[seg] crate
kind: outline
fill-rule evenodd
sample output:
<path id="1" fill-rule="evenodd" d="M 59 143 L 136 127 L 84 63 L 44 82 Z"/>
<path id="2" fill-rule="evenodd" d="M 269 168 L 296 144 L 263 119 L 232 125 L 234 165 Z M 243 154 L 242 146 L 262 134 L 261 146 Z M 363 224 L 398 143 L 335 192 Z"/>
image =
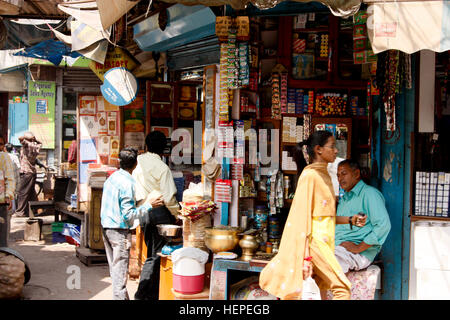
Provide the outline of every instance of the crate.
<path id="1" fill-rule="evenodd" d="M 55 233 L 55 232 L 58 233 L 62 233 L 64 228 L 64 222 L 54 222 L 51 224 L 52 230 L 52 232 Z"/>
<path id="2" fill-rule="evenodd" d="M 66 242 L 66 237 L 59 232 L 52 232 L 52 243 L 62 243 Z"/>

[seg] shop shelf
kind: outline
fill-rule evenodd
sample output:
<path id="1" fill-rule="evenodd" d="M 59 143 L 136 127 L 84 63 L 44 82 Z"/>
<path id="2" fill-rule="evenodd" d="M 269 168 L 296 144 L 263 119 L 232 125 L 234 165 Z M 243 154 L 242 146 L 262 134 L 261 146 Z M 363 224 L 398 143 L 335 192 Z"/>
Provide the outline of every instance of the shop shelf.
<path id="1" fill-rule="evenodd" d="M 294 146 L 298 144 L 297 142 L 281 142 L 281 145 L 286 146 Z"/>
<path id="2" fill-rule="evenodd" d="M 309 33 L 324 32 L 328 32 L 329 30 L 328 26 L 323 26 L 325 27 L 307 28 L 297 28 L 293 30 L 296 33 L 302 33 L 300 32 Z"/>
<path id="3" fill-rule="evenodd" d="M 282 112 L 282 117 L 292 117 L 303 118 L 304 114 L 297 114 L 289 113 L 285 113 L 283 114 Z"/>

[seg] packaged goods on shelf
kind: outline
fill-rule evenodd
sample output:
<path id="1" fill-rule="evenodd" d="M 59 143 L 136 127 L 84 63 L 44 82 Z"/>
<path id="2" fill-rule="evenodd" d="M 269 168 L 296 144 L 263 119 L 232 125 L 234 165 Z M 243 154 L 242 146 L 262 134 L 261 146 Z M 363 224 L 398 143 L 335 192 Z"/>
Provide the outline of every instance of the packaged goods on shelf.
<path id="1" fill-rule="evenodd" d="M 426 216 L 449 217 L 450 187 L 450 173 L 440 172 L 430 172 L 416 171 L 415 196 L 415 207 L 414 214 L 420 216 Z"/>
<path id="2" fill-rule="evenodd" d="M 347 98 L 347 94 L 331 93 L 316 93 L 316 101 L 315 112 L 322 116 L 345 116 L 346 114 Z"/>

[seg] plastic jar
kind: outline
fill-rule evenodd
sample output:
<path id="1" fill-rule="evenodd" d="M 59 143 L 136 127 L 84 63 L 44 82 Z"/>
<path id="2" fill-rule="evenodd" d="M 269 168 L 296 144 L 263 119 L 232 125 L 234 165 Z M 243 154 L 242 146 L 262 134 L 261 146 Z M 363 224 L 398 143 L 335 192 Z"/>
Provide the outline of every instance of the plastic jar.
<path id="1" fill-rule="evenodd" d="M 267 207 L 263 205 L 261 206 L 256 206 L 255 215 L 255 219 L 256 227 L 259 229 L 267 227 L 268 214 Z"/>

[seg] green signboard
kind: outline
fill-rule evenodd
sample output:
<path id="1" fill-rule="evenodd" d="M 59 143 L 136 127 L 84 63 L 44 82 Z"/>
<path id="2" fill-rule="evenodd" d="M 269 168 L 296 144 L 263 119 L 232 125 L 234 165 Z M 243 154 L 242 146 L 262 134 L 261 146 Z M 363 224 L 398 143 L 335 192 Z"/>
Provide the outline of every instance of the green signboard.
<path id="1" fill-rule="evenodd" d="M 47 81 L 29 81 L 28 86 L 29 116 L 29 131 L 33 132 L 37 139 L 43 143 L 42 148 L 49 149 L 55 149 L 55 97 L 56 93 L 55 86 L 55 82 Z"/>

